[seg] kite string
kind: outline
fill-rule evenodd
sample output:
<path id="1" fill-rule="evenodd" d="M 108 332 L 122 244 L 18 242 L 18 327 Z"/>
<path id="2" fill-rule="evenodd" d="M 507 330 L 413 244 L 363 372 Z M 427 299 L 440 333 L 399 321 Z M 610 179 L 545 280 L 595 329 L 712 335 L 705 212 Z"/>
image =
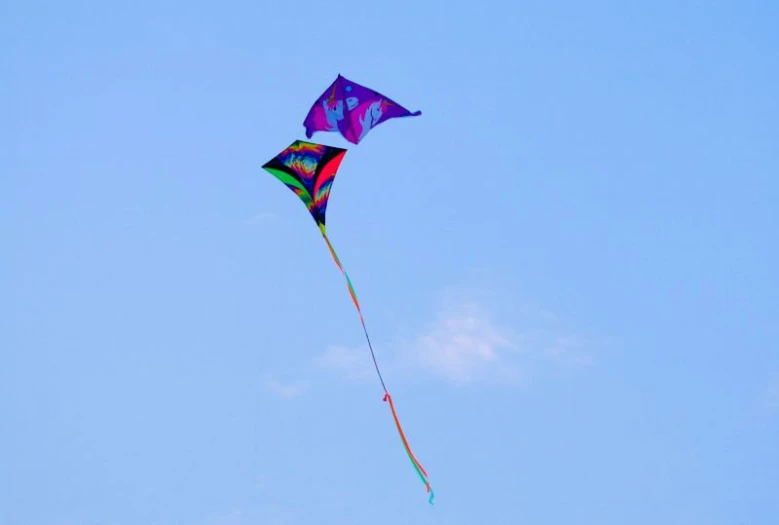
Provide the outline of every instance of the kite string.
<path id="1" fill-rule="evenodd" d="M 360 319 L 373 361 L 377 373 L 386 395 L 389 394 L 380 371 L 370 339 L 361 309 L 355 292 L 348 275 L 341 264 L 339 259 L 326 234 L 323 233 L 323 237 L 336 264 L 344 276 L 347 283 L 348 289 L 353 302 L 358 312 Z"/>
<path id="2" fill-rule="evenodd" d="M 385 394 L 383 401 L 388 402 L 395 424 L 402 441 L 404 447 L 410 460 L 421 480 L 430 494 L 429 503 L 433 503 L 434 495 L 427 477 L 427 473 L 412 452 L 397 416 L 392 398 L 389 393 L 380 371 L 370 339 L 361 309 L 352 284 L 323 228 L 322 234 L 334 261 L 345 278 L 350 295 L 359 315 L 364 332 L 371 354 L 375 368 Z"/>

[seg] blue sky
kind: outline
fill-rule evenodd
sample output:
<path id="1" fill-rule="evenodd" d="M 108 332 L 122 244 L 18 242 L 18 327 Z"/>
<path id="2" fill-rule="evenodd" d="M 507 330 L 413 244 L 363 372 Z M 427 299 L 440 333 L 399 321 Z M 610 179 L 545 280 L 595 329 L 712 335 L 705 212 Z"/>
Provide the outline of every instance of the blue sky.
<path id="1" fill-rule="evenodd" d="M 209 525 L 396 524 L 770 524 L 779 516 L 779 304 L 777 230 L 779 223 L 779 8 L 775 2 L 285 2 L 279 1 L 204 3 L 4 2 L 0 8 L 0 520 L 4 525 L 165 524 Z M 432 507 L 402 450 L 340 274 L 301 202 L 260 166 L 304 133 L 302 121 L 311 104 L 338 73 L 384 93 L 422 116 L 385 122 L 354 148 L 332 134 L 316 134 L 313 140 L 349 149 L 334 184 L 328 209 L 328 232 L 358 291 L 383 372 L 414 451 L 430 474 L 438 498 Z"/>

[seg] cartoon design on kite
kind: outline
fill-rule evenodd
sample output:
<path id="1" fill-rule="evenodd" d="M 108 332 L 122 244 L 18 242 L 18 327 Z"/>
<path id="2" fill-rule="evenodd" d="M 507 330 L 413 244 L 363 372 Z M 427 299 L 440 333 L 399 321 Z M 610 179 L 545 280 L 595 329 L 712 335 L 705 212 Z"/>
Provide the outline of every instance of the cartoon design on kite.
<path id="1" fill-rule="evenodd" d="M 350 296 L 357 310 L 376 370 L 384 392 L 383 400 L 389 404 L 392 416 L 406 452 L 416 472 L 430 494 L 429 501 L 432 505 L 434 494 L 429 483 L 427 473 L 412 452 L 398 419 L 393 402 L 380 371 L 370 339 L 360 305 L 350 279 L 343 267 L 327 235 L 325 224 L 325 214 L 331 188 L 337 171 L 346 153 L 345 149 L 297 140 L 264 165 L 263 168 L 282 182 L 300 198 L 316 222 L 336 265 L 344 276 Z"/>
<path id="2" fill-rule="evenodd" d="M 369 131 L 384 121 L 395 118 L 421 115 L 421 111 L 411 112 L 383 95 L 349 80 L 339 74 L 337 78 L 317 100 L 312 106 L 304 122 L 307 138 L 311 138 L 316 131 L 338 131 L 347 141 L 357 144 L 366 136 Z"/>

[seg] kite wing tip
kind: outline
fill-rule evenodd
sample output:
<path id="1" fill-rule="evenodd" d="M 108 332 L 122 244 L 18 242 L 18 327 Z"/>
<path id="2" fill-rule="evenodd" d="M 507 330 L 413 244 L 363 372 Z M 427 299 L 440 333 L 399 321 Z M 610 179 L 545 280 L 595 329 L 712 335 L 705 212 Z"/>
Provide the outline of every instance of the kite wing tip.
<path id="1" fill-rule="evenodd" d="M 422 114 L 422 112 L 418 110 L 418 111 L 413 112 L 412 111 L 411 116 L 418 116 Z"/>

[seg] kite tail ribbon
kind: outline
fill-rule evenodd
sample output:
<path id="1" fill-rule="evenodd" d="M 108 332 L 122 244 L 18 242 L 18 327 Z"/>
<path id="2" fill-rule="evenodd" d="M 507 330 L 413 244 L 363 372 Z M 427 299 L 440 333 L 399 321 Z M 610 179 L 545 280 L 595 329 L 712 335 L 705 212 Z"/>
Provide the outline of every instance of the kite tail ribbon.
<path id="1" fill-rule="evenodd" d="M 320 229 L 333 259 L 346 280 L 348 291 L 359 315 L 360 319 L 371 354 L 377 374 L 385 393 L 383 401 L 388 402 L 394 421 L 406 452 L 414 468 L 430 495 L 428 502 L 433 504 L 434 494 L 429 483 L 427 473 L 412 452 L 401 426 L 391 396 L 388 391 L 378 366 L 374 351 L 372 347 L 362 312 L 352 284 L 325 232 L 324 225 L 320 225 Z"/>
<path id="2" fill-rule="evenodd" d="M 402 429 L 395 410 L 391 395 L 385 391 L 384 401 L 389 403 L 393 418 L 407 454 L 421 480 L 425 485 L 427 491 L 430 495 L 428 500 L 431 505 L 434 499 L 434 493 L 431 488 L 428 479 L 428 475 L 422 466 L 413 454 Z"/>

